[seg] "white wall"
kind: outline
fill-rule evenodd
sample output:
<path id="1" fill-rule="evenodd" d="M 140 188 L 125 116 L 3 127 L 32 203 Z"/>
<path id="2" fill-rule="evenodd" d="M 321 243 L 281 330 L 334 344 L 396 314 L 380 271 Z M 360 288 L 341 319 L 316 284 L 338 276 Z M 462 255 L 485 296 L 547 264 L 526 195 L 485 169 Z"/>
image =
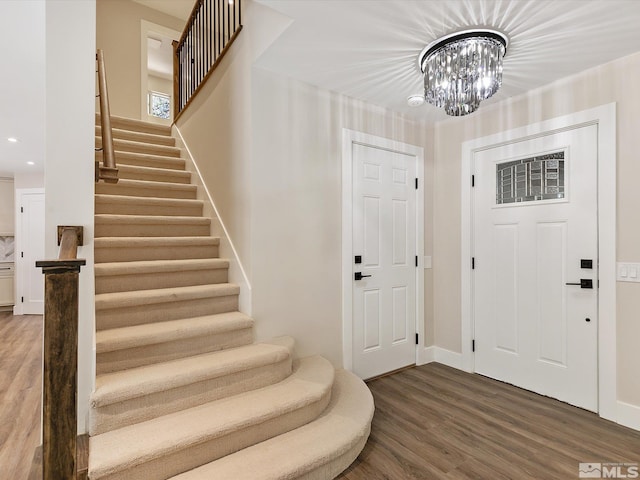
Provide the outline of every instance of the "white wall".
<path id="1" fill-rule="evenodd" d="M 84 227 L 84 246 L 79 249 L 78 257 L 87 259 L 87 266 L 83 267 L 80 275 L 79 340 L 78 433 L 85 432 L 90 394 L 93 388 L 94 344 L 94 274 L 93 270 L 94 204 L 94 110 L 96 5 L 94 0 L 59 0 L 46 3 L 46 147 L 45 170 L 46 207 L 45 218 L 45 250 L 47 258 L 57 258 L 58 250 L 56 232 L 57 225 L 80 225 Z"/>

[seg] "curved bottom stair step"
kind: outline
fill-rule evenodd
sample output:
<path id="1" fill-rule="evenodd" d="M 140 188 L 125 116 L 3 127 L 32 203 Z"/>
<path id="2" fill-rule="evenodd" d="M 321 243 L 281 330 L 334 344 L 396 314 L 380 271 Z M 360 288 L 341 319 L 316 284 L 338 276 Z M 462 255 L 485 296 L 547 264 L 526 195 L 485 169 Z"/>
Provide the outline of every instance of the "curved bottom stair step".
<path id="1" fill-rule="evenodd" d="M 95 435 L 142 422 L 231 396 L 281 382 L 291 374 L 294 343 L 292 337 L 278 337 L 268 342 L 253 344 L 170 361 L 97 376 L 96 387 L 91 399 L 90 434 Z"/>
<path id="2" fill-rule="evenodd" d="M 291 376 L 277 384 L 223 399 L 99 435 L 90 438 L 89 477 L 93 480 L 163 480 L 300 427 L 318 418 L 326 408 L 330 400 L 335 371 L 330 362 L 318 356 L 301 359 Z"/>
<path id="3" fill-rule="evenodd" d="M 335 378 L 331 402 L 323 414 L 313 422 L 279 436 L 247 448 L 195 469 L 173 477 L 169 480 L 238 480 L 242 479 L 261 480 L 325 480 L 334 478 L 348 467 L 357 457 L 364 447 L 369 435 L 374 408 L 372 395 L 362 380 L 349 372 L 342 370 L 337 370 Z"/>

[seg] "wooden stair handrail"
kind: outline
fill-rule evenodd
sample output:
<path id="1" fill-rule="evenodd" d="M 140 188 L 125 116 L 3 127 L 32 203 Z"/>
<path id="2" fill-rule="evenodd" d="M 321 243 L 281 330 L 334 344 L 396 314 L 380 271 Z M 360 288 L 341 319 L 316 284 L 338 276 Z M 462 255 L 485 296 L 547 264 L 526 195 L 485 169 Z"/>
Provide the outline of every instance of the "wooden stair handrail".
<path id="1" fill-rule="evenodd" d="M 113 138 L 109 103 L 107 83 L 103 51 L 98 48 L 96 56 L 97 63 L 98 85 L 100 102 L 101 132 L 102 141 L 103 163 L 96 166 L 96 181 L 103 180 L 108 183 L 118 183 L 118 170 L 116 166 L 116 162 L 113 144 Z"/>
<path id="2" fill-rule="evenodd" d="M 58 226 L 59 255 L 57 260 L 36 261 L 36 267 L 42 268 L 45 278 L 45 301 L 43 355 L 43 416 L 42 480 L 70 480 L 76 478 L 77 422 L 77 368 L 79 275 L 81 266 L 86 265 L 86 260 L 77 258 L 77 247 L 83 245 L 83 226 Z"/>

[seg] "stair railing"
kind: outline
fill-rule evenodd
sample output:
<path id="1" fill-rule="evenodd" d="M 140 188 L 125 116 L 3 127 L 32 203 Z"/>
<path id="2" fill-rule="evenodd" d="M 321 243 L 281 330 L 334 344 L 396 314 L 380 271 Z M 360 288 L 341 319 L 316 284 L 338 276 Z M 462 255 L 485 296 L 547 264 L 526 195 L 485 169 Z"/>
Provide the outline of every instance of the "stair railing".
<path id="1" fill-rule="evenodd" d="M 96 182 L 102 180 L 108 183 L 118 183 L 118 171 L 116 164 L 113 142 L 107 83 L 103 51 L 99 48 L 96 55 L 98 83 L 101 126 L 101 138 L 102 144 L 101 148 L 103 155 L 103 159 L 102 164 L 96 161 Z"/>
<path id="2" fill-rule="evenodd" d="M 242 29 L 242 9 L 241 0 L 197 0 L 180 40 L 173 42 L 174 52 L 174 122 L 190 103 L 212 73 L 237 37 Z"/>
<path id="3" fill-rule="evenodd" d="M 76 478 L 77 422 L 77 380 L 79 275 L 81 266 L 86 265 L 86 260 L 77 258 L 77 247 L 83 245 L 83 226 L 58 226 L 58 236 L 59 254 L 57 260 L 36 261 L 36 266 L 42 269 L 45 276 L 43 363 L 43 399 L 42 410 L 43 434 L 42 457 L 42 480 L 70 480 Z"/>

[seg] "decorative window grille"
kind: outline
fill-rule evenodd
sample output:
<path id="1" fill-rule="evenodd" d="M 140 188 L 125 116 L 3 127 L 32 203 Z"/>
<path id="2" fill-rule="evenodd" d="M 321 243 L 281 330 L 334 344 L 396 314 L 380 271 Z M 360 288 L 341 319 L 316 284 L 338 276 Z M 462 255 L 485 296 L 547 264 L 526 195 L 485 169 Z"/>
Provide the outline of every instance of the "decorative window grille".
<path id="1" fill-rule="evenodd" d="M 171 110 L 170 108 L 171 104 L 171 98 L 169 95 L 159 92 L 149 91 L 148 96 L 148 111 L 149 115 L 164 119 L 169 119 Z"/>
<path id="2" fill-rule="evenodd" d="M 565 198 L 565 151 L 548 154 L 497 164 L 496 169 L 496 204 L 503 204 L 558 199 Z"/>

